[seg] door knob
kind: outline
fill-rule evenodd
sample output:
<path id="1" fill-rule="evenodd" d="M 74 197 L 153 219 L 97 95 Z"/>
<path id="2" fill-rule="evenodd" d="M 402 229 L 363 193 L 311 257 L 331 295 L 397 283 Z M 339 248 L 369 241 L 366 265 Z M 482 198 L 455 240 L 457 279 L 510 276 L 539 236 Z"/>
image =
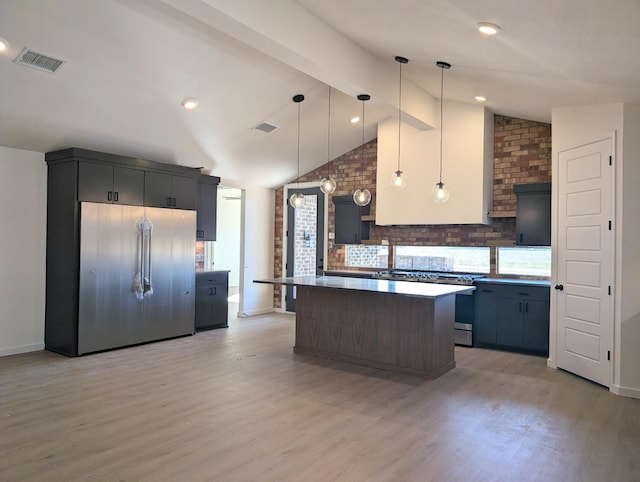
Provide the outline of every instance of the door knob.
<path id="1" fill-rule="evenodd" d="M 558 290 L 562 291 L 564 288 L 565 287 L 561 284 L 557 284 L 556 286 L 555 284 L 555 289 Z"/>

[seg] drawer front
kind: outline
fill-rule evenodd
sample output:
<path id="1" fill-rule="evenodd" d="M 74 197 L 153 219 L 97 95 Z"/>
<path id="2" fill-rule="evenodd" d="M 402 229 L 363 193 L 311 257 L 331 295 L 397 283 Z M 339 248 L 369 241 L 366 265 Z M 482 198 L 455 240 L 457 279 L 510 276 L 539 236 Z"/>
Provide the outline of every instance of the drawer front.
<path id="1" fill-rule="evenodd" d="M 226 286 L 228 283 L 228 273 L 224 272 L 217 273 L 215 272 L 208 273 L 196 273 L 196 286 L 218 285 L 222 286 Z"/>
<path id="2" fill-rule="evenodd" d="M 525 299 L 539 301 L 549 301 L 550 297 L 550 288 L 537 286 L 513 285 L 515 286 L 500 286 L 498 294 L 498 298 L 521 299 Z"/>

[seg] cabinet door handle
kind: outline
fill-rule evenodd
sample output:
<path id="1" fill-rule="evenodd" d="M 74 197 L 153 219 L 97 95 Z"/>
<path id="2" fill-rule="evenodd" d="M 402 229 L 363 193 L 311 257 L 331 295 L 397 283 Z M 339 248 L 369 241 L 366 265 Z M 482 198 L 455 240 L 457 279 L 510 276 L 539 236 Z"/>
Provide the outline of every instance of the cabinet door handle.
<path id="1" fill-rule="evenodd" d="M 483 289 L 480 291 L 487 293 L 493 293 L 493 290 L 489 289 Z"/>
<path id="2" fill-rule="evenodd" d="M 519 236 L 519 242 L 522 243 L 523 243 L 523 237 L 524 237 L 523 233 L 520 233 Z"/>
<path id="3" fill-rule="evenodd" d="M 518 292 L 518 295 L 524 296 L 528 296 L 531 294 L 528 292 Z"/>
<path id="4" fill-rule="evenodd" d="M 169 207 L 171 207 L 172 198 L 171 197 L 167 197 L 167 200 L 166 205 Z"/>
<path id="5" fill-rule="evenodd" d="M 107 197 L 108 201 L 112 201 L 113 196 L 113 192 L 112 191 L 108 191 L 108 193 Z"/>
<path id="6" fill-rule="evenodd" d="M 519 302 L 519 312 L 522 312 L 522 302 Z"/>
<path id="7" fill-rule="evenodd" d="M 176 207 L 176 198 L 174 197 L 172 201 L 172 206 L 175 207 Z"/>
<path id="8" fill-rule="evenodd" d="M 118 194 L 119 194 L 118 192 L 114 192 L 114 202 L 118 202 Z"/>
<path id="9" fill-rule="evenodd" d="M 526 302 L 525 305 L 525 312 L 528 312 L 528 302 Z"/>

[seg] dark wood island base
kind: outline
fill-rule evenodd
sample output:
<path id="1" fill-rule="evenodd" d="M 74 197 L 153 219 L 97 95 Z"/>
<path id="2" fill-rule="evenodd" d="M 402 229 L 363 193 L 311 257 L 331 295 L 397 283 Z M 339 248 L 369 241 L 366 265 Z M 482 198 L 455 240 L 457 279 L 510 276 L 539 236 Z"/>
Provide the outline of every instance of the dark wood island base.
<path id="1" fill-rule="evenodd" d="M 431 379 L 437 378 L 456 366 L 454 349 L 455 317 L 455 294 L 469 293 L 475 287 L 336 277 L 320 277 L 308 276 L 261 280 L 255 282 L 296 286 L 296 328 L 294 352 L 409 374 Z"/>
<path id="2" fill-rule="evenodd" d="M 400 372 L 432 379 L 440 376 L 456 366 L 454 355 L 454 318 L 455 294 L 432 299 L 385 293 L 302 286 L 297 286 L 297 297 L 295 353 L 307 354 L 355 364 Z"/>

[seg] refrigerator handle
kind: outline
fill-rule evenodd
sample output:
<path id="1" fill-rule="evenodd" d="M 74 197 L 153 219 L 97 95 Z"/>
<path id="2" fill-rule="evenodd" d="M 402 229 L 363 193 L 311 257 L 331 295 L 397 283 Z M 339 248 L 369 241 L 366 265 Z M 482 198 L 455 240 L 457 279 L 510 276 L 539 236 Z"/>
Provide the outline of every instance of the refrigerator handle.
<path id="1" fill-rule="evenodd" d="M 142 223 L 138 223 L 138 242 L 137 257 L 136 261 L 138 272 L 134 275 L 133 291 L 138 301 L 142 301 L 144 297 L 144 252 L 143 227 Z"/>
<path id="2" fill-rule="evenodd" d="M 151 297 L 154 293 L 152 282 L 152 238 L 153 224 L 149 221 L 145 221 L 145 227 L 147 244 L 146 249 L 146 264 L 147 272 L 144 278 L 144 297 Z"/>
<path id="3" fill-rule="evenodd" d="M 152 229 L 149 229 L 148 236 L 148 254 L 147 252 L 148 258 L 148 277 L 150 289 L 152 290 Z"/>

